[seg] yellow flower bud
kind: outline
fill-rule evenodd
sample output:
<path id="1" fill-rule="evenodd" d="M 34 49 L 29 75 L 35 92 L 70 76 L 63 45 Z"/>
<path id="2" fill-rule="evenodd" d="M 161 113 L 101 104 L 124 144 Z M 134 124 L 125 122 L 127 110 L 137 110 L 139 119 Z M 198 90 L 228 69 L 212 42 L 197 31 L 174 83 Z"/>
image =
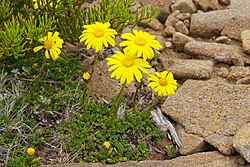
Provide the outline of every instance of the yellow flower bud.
<path id="1" fill-rule="evenodd" d="M 84 80 L 89 80 L 90 78 L 90 74 L 87 72 L 85 72 L 82 77 L 83 77 Z"/>
<path id="2" fill-rule="evenodd" d="M 111 145 L 110 142 L 106 141 L 103 143 L 103 146 L 107 149 L 109 149 Z"/>
<path id="3" fill-rule="evenodd" d="M 27 154 L 31 156 L 32 155 L 35 153 L 35 149 L 30 147 L 30 148 L 27 149 Z"/>

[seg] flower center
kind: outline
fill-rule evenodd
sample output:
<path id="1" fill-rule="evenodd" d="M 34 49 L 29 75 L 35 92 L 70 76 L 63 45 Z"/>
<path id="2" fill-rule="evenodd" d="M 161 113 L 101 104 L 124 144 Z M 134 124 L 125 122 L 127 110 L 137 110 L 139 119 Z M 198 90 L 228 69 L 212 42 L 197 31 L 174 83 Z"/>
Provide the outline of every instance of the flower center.
<path id="1" fill-rule="evenodd" d="M 99 38 L 100 37 L 104 36 L 104 31 L 101 29 L 95 29 L 93 33 L 94 36 Z"/>
<path id="2" fill-rule="evenodd" d="M 50 40 L 44 40 L 44 44 L 43 47 L 47 50 L 51 49 L 53 45 L 53 42 Z"/>
<path id="3" fill-rule="evenodd" d="M 135 42 L 136 45 L 143 46 L 146 44 L 146 40 L 144 38 L 140 37 L 136 37 L 134 42 Z"/>
<path id="4" fill-rule="evenodd" d="M 127 67 L 129 67 L 133 65 L 134 65 L 134 60 L 133 59 L 125 58 L 122 62 L 123 65 Z"/>
<path id="5" fill-rule="evenodd" d="M 166 86 L 168 83 L 166 79 L 162 78 L 161 77 L 158 81 L 158 83 L 162 86 Z"/>

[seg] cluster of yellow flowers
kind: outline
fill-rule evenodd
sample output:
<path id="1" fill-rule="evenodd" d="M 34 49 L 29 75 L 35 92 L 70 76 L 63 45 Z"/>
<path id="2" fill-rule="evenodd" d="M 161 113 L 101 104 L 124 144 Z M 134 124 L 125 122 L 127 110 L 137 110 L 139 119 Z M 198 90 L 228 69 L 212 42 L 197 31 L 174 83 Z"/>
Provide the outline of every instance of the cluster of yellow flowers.
<path id="1" fill-rule="evenodd" d="M 146 61 L 154 57 L 154 49 L 160 50 L 162 47 L 160 44 L 155 38 L 154 36 L 148 33 L 141 30 L 134 30 L 133 33 L 125 33 L 121 35 L 121 38 L 126 40 L 120 43 L 119 46 L 124 47 L 123 51 L 117 51 L 113 56 L 106 59 L 108 62 L 107 64 L 111 66 L 108 71 L 113 71 L 110 78 L 114 78 L 120 81 L 121 85 L 125 83 L 130 84 L 135 78 L 139 83 L 142 78 L 142 72 L 148 74 L 147 68 L 151 68 L 150 64 Z M 80 43 L 85 41 L 85 45 L 87 45 L 87 51 L 92 47 L 98 53 L 103 47 L 108 47 L 108 43 L 113 47 L 115 46 L 115 42 L 114 38 L 117 33 L 114 29 L 109 28 L 111 24 L 107 23 L 101 23 L 97 22 L 94 24 L 84 26 L 85 29 L 80 37 Z M 156 72 L 148 76 L 149 85 L 147 85 L 160 95 L 158 96 L 165 96 L 174 94 L 177 87 L 176 79 L 174 81 L 173 73 L 166 71 L 160 72 L 162 73 Z"/>
<path id="2" fill-rule="evenodd" d="M 147 68 L 151 68 L 151 66 L 147 60 L 151 60 L 154 56 L 154 49 L 158 50 L 162 48 L 161 44 L 156 40 L 154 36 L 148 33 L 141 30 L 134 30 L 133 33 L 125 33 L 121 35 L 121 38 L 126 40 L 120 43 L 119 46 L 123 47 L 123 51 L 117 51 L 113 56 L 106 59 L 110 67 L 107 71 L 113 71 L 110 78 L 114 78 L 120 81 L 121 84 L 130 84 L 135 78 L 137 82 L 140 82 L 142 78 L 142 72 L 148 74 Z M 87 51 L 92 47 L 97 53 L 101 51 L 104 47 L 108 47 L 108 45 L 115 46 L 115 36 L 117 33 L 115 30 L 110 28 L 110 23 L 107 22 L 105 23 L 96 22 L 95 24 L 85 25 L 80 37 L 80 42 L 84 42 L 87 47 Z M 149 75 L 148 80 L 148 87 L 152 88 L 160 96 L 165 96 L 174 94 L 177 87 L 177 83 L 174 79 L 172 72 L 164 71 L 162 72 L 155 72 Z M 64 41 L 58 37 L 59 33 L 55 32 L 53 36 L 51 31 L 47 36 L 38 41 L 43 42 L 43 46 L 38 46 L 33 49 L 35 53 L 36 52 L 43 48 L 45 49 L 45 57 L 50 59 L 50 57 L 54 60 L 56 60 L 61 52 L 62 45 Z M 90 73 L 84 73 L 83 78 L 87 81 L 90 77 Z"/>

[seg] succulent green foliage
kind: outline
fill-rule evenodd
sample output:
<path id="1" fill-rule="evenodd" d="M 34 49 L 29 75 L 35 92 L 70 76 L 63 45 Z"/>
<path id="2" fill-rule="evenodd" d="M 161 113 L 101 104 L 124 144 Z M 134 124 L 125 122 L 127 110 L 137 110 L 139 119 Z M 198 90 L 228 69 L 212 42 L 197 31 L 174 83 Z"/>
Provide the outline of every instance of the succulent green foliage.
<path id="1" fill-rule="evenodd" d="M 24 28 L 22 27 L 21 26 L 18 20 L 18 19 L 13 17 L 12 20 L 4 22 L 4 26 L 2 31 L 0 31 L 0 54 L 4 56 L 14 56 L 16 59 L 25 55 L 24 51 L 25 52 L 26 51 L 25 46 L 26 42 L 23 37 L 24 32 Z"/>
<path id="2" fill-rule="evenodd" d="M 10 2 L 8 1 L 3 0 L 0 4 L 0 24 L 1 28 L 3 26 L 3 22 L 9 18 L 12 14 L 13 10 L 10 5 Z"/>
<path id="3" fill-rule="evenodd" d="M 135 14 L 133 14 L 130 8 L 131 7 L 135 4 L 134 0 L 102 0 L 99 6 L 90 8 L 88 10 L 86 13 L 84 20 L 89 21 L 84 24 L 89 24 L 97 21 L 102 22 L 110 22 L 113 28 L 119 30 L 121 30 L 127 27 L 132 26 L 141 21 L 156 17 L 156 9 L 153 7 L 144 6 L 140 9 L 136 9 Z"/>
<path id="4" fill-rule="evenodd" d="M 147 7 L 143 6 L 140 12 L 138 8 L 134 14 L 133 14 L 130 7 L 134 5 L 134 0 L 103 0 L 95 6 L 85 8 L 80 5 L 85 1 L 74 1 L 72 4 L 68 3 L 63 5 L 67 6 L 65 11 L 56 16 L 57 22 L 58 31 L 63 33 L 65 38 L 70 41 L 79 41 L 78 37 L 80 36 L 83 29 L 83 25 L 90 24 L 97 22 L 111 22 L 111 27 L 119 31 L 127 27 L 133 26 L 137 23 L 141 21 L 146 20 L 150 18 L 156 17 L 156 12 L 155 8 L 151 7 Z"/>
<path id="5" fill-rule="evenodd" d="M 30 41 L 29 43 L 32 44 L 40 38 L 46 36 L 48 32 L 48 31 L 52 31 L 55 29 L 55 25 L 52 23 L 54 23 L 53 18 L 48 18 L 48 15 L 47 14 L 43 15 L 40 15 L 36 17 L 32 16 L 30 16 L 24 20 L 23 15 L 18 15 L 20 22 L 25 29 L 24 30 L 24 35 L 26 39 Z"/>

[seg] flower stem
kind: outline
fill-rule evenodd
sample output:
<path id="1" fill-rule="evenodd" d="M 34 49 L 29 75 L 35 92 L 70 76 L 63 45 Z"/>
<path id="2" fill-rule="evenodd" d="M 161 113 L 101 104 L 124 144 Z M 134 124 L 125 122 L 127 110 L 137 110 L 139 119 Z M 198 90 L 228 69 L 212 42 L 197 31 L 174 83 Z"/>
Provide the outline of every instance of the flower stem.
<path id="1" fill-rule="evenodd" d="M 157 94 L 152 103 L 147 110 L 149 113 L 150 111 L 156 104 L 158 100 L 158 98 L 159 96 Z"/>
<path id="2" fill-rule="evenodd" d="M 138 91 L 141 86 L 141 82 L 137 83 L 139 82 L 136 82 L 136 90 L 133 95 L 132 98 L 132 107 L 135 108 L 136 100 L 136 96 L 137 98 Z"/>
<path id="3" fill-rule="evenodd" d="M 37 88 L 39 89 L 38 85 L 40 84 L 38 83 L 42 81 L 42 78 L 43 74 L 42 74 L 44 70 L 44 68 L 46 64 L 46 59 L 44 56 L 42 66 L 40 67 L 39 72 L 37 75 L 37 77 L 35 79 L 33 89 L 32 87 L 31 91 L 34 92 L 36 87 Z"/>
<path id="4" fill-rule="evenodd" d="M 117 110 L 118 112 L 119 105 L 121 101 L 121 98 L 125 90 L 125 82 L 122 86 L 122 87 L 119 94 L 118 95 L 115 100 L 113 104 L 112 103 L 111 111 L 113 112 L 113 116 L 116 116 L 117 114 Z"/>
<path id="5" fill-rule="evenodd" d="M 90 85 L 88 81 L 86 84 L 86 86 L 85 91 L 83 95 L 83 105 L 85 109 L 86 109 L 89 104 L 89 99 L 90 89 Z M 86 95 L 86 99 L 85 97 Z"/>
<path id="6" fill-rule="evenodd" d="M 95 56 L 95 58 L 94 63 L 90 72 L 90 76 L 92 76 L 92 74 L 94 71 L 96 65 L 98 61 L 98 57 L 99 53 L 98 51 Z"/>

